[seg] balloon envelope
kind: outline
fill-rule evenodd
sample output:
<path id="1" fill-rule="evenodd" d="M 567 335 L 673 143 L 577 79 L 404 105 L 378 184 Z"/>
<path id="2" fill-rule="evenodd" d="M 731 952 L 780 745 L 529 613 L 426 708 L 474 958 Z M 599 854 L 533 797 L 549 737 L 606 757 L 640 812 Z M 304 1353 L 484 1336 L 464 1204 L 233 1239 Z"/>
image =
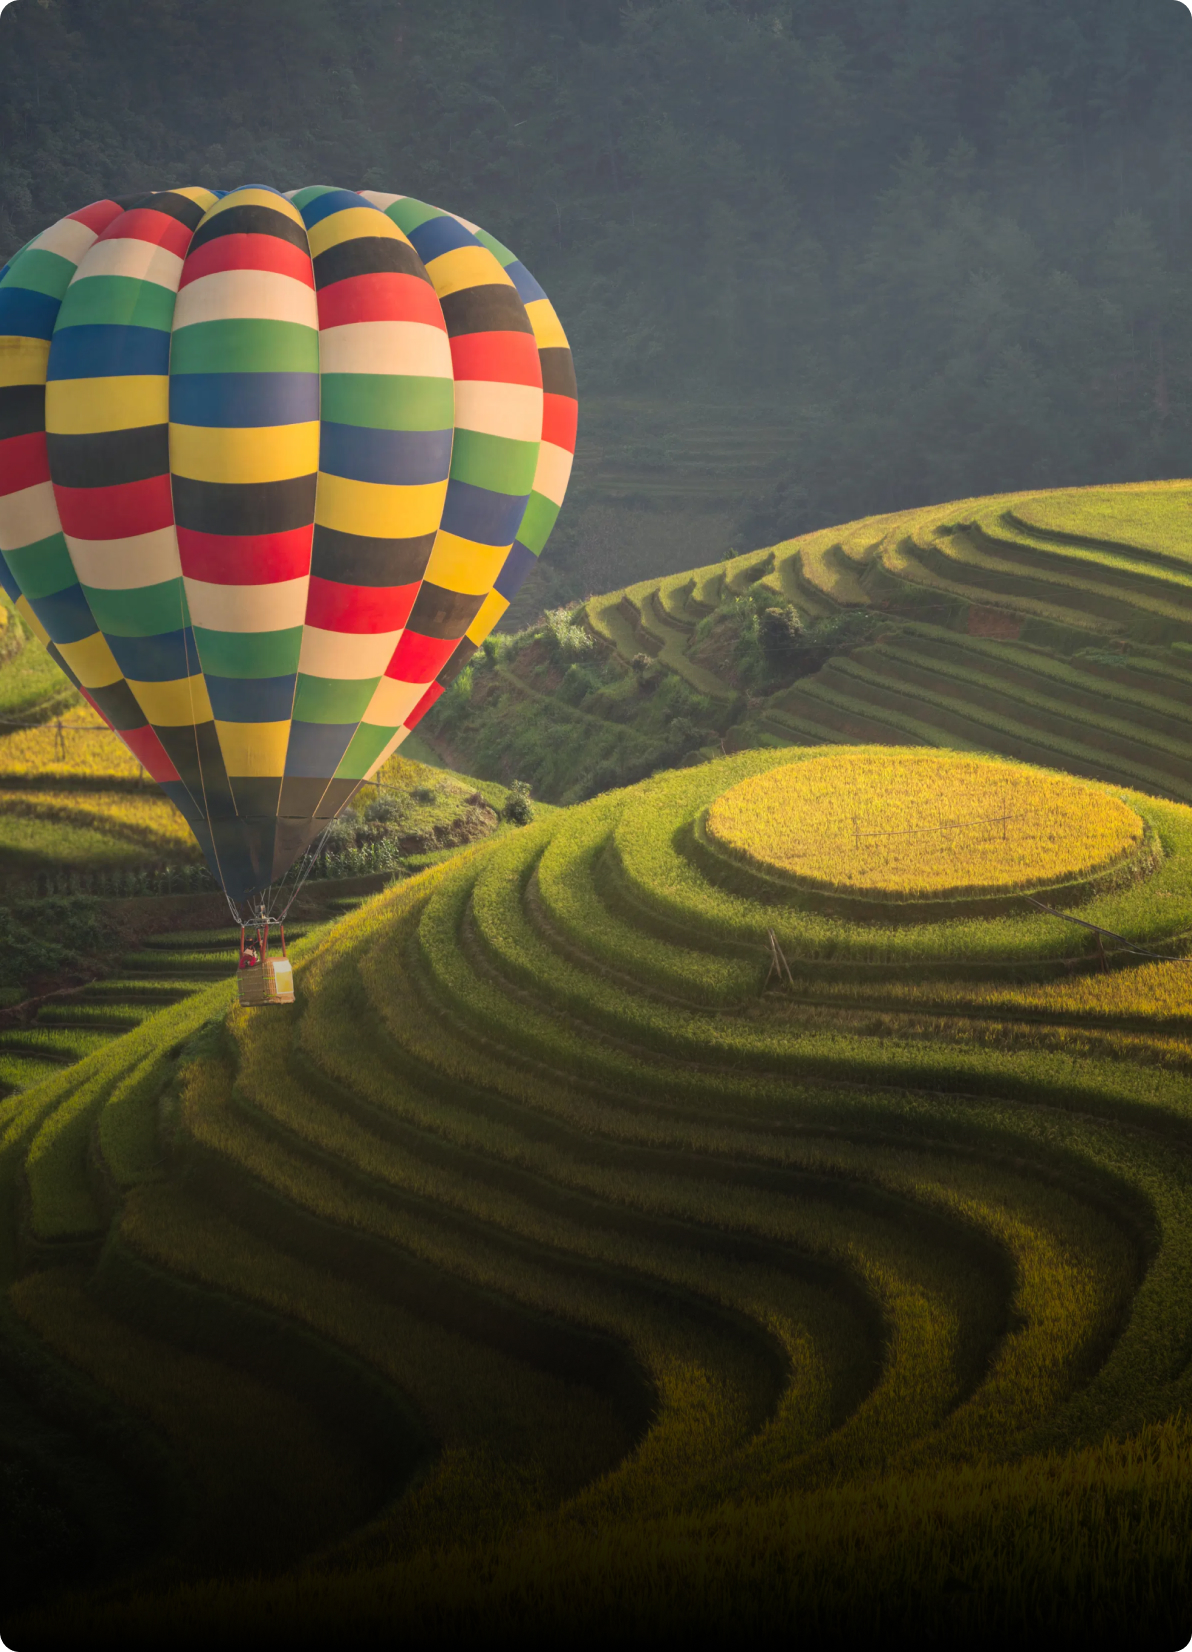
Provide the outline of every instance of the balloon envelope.
<path id="1" fill-rule="evenodd" d="M 398 746 L 495 625 L 546 542 L 566 490 L 575 438 L 576 390 L 569 346 L 547 297 L 511 252 L 474 224 L 408 197 L 314 187 L 288 194 L 251 185 L 224 194 L 194 187 L 93 204 L 49 227 L 0 271 L 0 583 L 70 677 L 187 817 L 218 880 L 234 901 L 252 899 L 279 878 Z"/>

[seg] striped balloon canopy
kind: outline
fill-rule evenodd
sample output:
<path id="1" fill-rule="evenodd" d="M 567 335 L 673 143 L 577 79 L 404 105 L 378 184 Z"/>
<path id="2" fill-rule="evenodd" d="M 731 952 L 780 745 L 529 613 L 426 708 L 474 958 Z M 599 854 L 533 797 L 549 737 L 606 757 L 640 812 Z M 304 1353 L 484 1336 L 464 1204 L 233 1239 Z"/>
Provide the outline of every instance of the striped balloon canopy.
<path id="1" fill-rule="evenodd" d="M 250 185 L 225 193 L 193 187 L 94 203 L 50 226 L 0 270 L 0 583 L 68 676 L 184 814 L 228 897 L 254 909 L 399 745 L 496 625 L 548 538 L 569 480 L 577 420 L 571 350 L 548 298 L 514 254 L 473 223 L 409 197 L 313 186 L 289 194 Z"/>

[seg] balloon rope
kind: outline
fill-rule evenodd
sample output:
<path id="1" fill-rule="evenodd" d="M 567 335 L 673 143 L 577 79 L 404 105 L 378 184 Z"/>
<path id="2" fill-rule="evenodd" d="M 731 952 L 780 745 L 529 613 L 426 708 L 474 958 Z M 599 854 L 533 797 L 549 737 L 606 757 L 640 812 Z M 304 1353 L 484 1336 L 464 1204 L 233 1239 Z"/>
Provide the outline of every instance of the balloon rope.
<path id="1" fill-rule="evenodd" d="M 205 785 L 195 710 L 193 682 L 190 666 L 187 634 L 189 617 L 186 603 L 185 580 L 180 568 L 180 616 L 182 623 L 182 636 L 187 676 L 188 696 L 191 712 L 197 765 L 203 801 L 203 811 L 208 826 L 218 880 L 235 918 L 239 920 L 238 910 L 232 902 L 227 890 L 215 837 Z"/>

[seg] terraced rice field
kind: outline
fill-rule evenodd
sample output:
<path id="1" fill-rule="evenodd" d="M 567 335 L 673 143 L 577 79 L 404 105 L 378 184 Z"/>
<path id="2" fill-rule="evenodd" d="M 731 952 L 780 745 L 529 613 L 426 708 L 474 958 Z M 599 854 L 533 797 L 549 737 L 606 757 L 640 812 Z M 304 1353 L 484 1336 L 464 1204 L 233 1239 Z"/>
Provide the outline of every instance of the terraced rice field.
<path id="1" fill-rule="evenodd" d="M 1099 787 L 986 758 L 928 750 L 875 748 L 834 752 L 751 777 L 715 799 L 701 825 L 709 845 L 767 874 L 787 876 L 806 886 L 898 900 L 975 893 L 999 893 L 1094 878 L 1137 857 L 1146 837 L 1143 820 L 1120 798 Z"/>
<path id="2" fill-rule="evenodd" d="M 746 752 L 602 796 L 434 866 L 296 947 L 296 1005 L 242 1013 L 226 981 L 191 996 L 56 1079 L 2 1105 L 8 1292 L 0 1328 L 34 1374 L 117 1407 L 76 1399 L 76 1428 L 159 1508 L 154 1545 L 129 1543 L 130 1587 L 13 1619 L 15 1645 L 66 1645 L 83 1633 L 135 1646 L 331 1636 L 437 1644 L 603 1626 L 612 1634 L 802 1635 L 814 1646 L 852 1646 L 876 1632 L 966 1646 L 1182 1645 L 1192 1598 L 1192 1051 L 1185 954 L 1192 931 L 1192 808 L 1131 789 L 1124 796 L 1163 849 L 1145 877 L 1125 888 L 1085 891 L 1074 911 L 1106 937 L 1024 904 L 883 923 L 834 913 L 789 887 L 768 898 L 719 880 L 695 828 L 724 791 L 814 754 L 813 748 Z"/>
<path id="3" fill-rule="evenodd" d="M 869 641 L 834 654 L 821 668 L 783 689 L 756 697 L 725 735 L 726 749 L 794 743 L 876 742 L 983 750 L 1184 801 L 1192 800 L 1192 560 L 1192 484 L 1167 482 L 984 498 L 867 519 L 678 575 L 649 580 L 588 600 L 587 625 L 626 662 L 644 649 L 702 693 L 728 702 L 733 685 L 701 659 L 694 633 L 699 623 L 751 588 L 797 608 L 805 624 L 860 611 L 883 621 Z"/>
<path id="4" fill-rule="evenodd" d="M 60 992 L 42 1000 L 27 1020 L 15 1021 L 11 1015 L 0 1020 L 0 1094 L 23 1091 L 84 1058 L 158 1013 L 163 1007 L 180 1003 L 212 982 L 235 973 L 238 955 L 238 931 L 228 928 L 151 936 L 120 959 L 117 971 L 80 989 Z M 294 926 L 295 939 L 303 934 L 301 926 Z"/>

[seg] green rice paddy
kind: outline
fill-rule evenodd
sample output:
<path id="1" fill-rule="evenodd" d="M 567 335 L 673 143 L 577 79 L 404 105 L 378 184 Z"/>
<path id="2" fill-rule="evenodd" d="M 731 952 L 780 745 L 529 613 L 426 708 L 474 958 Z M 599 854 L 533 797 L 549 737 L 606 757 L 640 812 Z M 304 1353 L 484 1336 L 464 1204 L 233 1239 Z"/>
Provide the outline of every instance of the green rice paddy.
<path id="1" fill-rule="evenodd" d="M 808 756 L 805 748 L 741 754 L 608 794 L 457 854 L 295 944 L 297 1004 L 263 1012 L 232 1008 L 221 935 L 177 935 L 126 960 L 140 992 L 159 974 L 197 989 L 3 1107 L 0 1150 L 10 1259 L 6 1333 L 117 1409 L 166 1518 L 105 1592 L 25 1610 L 16 1644 L 62 1646 L 83 1631 L 142 1646 L 248 1632 L 268 1642 L 343 1633 L 435 1643 L 585 1622 L 768 1636 L 793 1615 L 825 1646 L 905 1623 L 950 1644 L 1074 1646 L 1091 1632 L 1175 1634 L 1192 1585 L 1188 1338 L 1192 1317 L 1192 1047 L 1155 978 L 1190 966 L 1149 962 L 1031 907 L 879 926 L 811 906 L 797 889 L 767 900 L 719 884 L 688 829 L 711 799 L 745 776 Z M 1131 791 L 1164 852 L 1129 889 L 1087 894 L 1073 911 L 1138 945 L 1175 956 L 1192 933 L 1192 810 Z M 75 1038 L 129 1011 L 99 994 Z M 279 1487 L 289 1499 L 280 1523 L 262 1517 Z"/>

